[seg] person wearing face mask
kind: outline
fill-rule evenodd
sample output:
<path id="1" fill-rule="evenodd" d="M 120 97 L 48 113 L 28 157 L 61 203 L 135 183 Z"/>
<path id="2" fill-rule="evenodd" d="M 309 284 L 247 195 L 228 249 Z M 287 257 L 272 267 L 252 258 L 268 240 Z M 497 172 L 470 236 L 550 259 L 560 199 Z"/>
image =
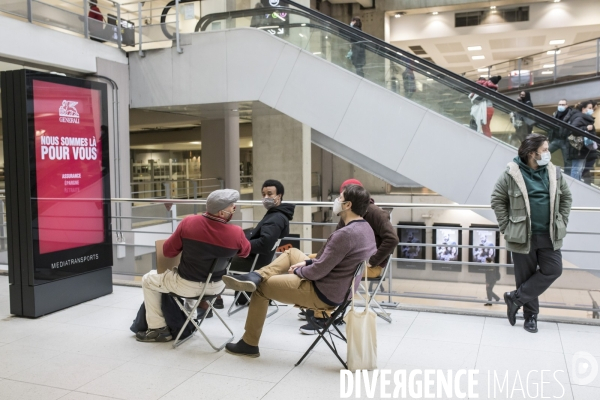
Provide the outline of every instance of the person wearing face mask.
<path id="1" fill-rule="evenodd" d="M 360 76 L 360 77 L 364 77 L 363 67 L 365 66 L 366 62 L 366 51 L 364 45 L 360 43 L 360 40 L 355 40 L 351 39 L 352 44 L 351 49 L 347 56 L 350 59 L 356 70 L 356 74 Z M 362 31 L 362 20 L 358 17 L 353 17 L 350 26 L 354 28 Z"/>
<path id="2" fill-rule="evenodd" d="M 571 131 L 568 139 L 570 144 L 569 149 L 569 160 L 571 163 L 571 175 L 574 179 L 581 180 L 583 172 L 586 166 L 586 161 L 590 153 L 590 148 L 586 146 L 583 136 Z M 593 116 L 595 103 L 589 100 L 580 103 L 576 106 L 570 121 L 570 124 L 581 130 L 589 133 L 595 135 L 595 129 L 594 125 L 595 119 Z"/>
<path id="3" fill-rule="evenodd" d="M 267 210 L 266 214 L 256 226 L 247 234 L 251 247 L 251 254 L 246 258 L 235 257 L 230 268 L 231 271 L 242 272 L 249 272 L 254 261 L 256 253 L 259 256 L 254 269 L 260 269 L 271 262 L 275 251 L 273 248 L 277 241 L 289 235 L 289 223 L 293 218 L 295 209 L 295 205 L 291 204 L 283 204 L 284 188 L 283 184 L 276 180 L 269 179 L 264 182 L 262 186 L 262 199 L 263 205 Z M 247 300 L 244 296 L 239 296 L 237 305 L 246 304 Z"/>
<path id="4" fill-rule="evenodd" d="M 270 300 L 296 305 L 306 308 L 325 309 L 333 309 L 343 302 L 358 265 L 371 257 L 376 251 L 375 237 L 371 226 L 361 217 L 366 213 L 370 200 L 370 193 L 359 185 L 349 185 L 334 203 L 334 210 L 345 222 L 345 226 L 333 232 L 329 237 L 325 245 L 325 249 L 320 257 L 314 260 L 307 257 L 303 252 L 294 248 L 285 251 L 273 262 L 259 270 L 243 275 L 224 275 L 223 280 L 228 288 L 238 291 L 253 291 L 246 320 L 245 333 L 239 342 L 226 344 L 226 351 L 231 354 L 242 356 L 259 357 L 259 343 Z"/>
<path id="5" fill-rule="evenodd" d="M 568 140 L 569 130 L 565 128 L 559 128 L 558 132 L 553 130 L 548 134 L 549 146 L 549 150 L 551 154 L 560 149 L 564 162 L 564 169 L 566 174 L 570 175 L 569 147 L 570 147 Z M 573 107 L 568 107 L 566 99 L 561 99 L 558 103 L 557 110 L 553 113 L 553 117 L 567 123 L 571 120 L 573 113 Z"/>
<path id="6" fill-rule="evenodd" d="M 531 134 L 525 138 L 518 150 L 518 155 L 507 167 L 498 180 L 491 196 L 491 205 L 496 215 L 500 231 L 505 237 L 507 250 L 512 252 L 516 285 L 517 290 L 505 293 L 504 298 L 507 305 L 507 316 L 511 325 L 516 324 L 516 315 L 520 307 L 523 307 L 524 329 L 532 333 L 537 332 L 537 316 L 539 312 L 539 298 L 562 273 L 562 260 L 561 249 L 566 232 L 571 207 L 572 199 L 568 184 L 560 172 L 550 161 L 549 145 L 546 137 L 538 134 Z"/>
<path id="7" fill-rule="evenodd" d="M 142 283 L 148 330 L 136 333 L 136 340 L 143 342 L 165 342 L 173 339 L 166 322 L 161 307 L 161 293 L 175 293 L 184 297 L 195 297 L 202 293 L 211 265 L 215 258 L 232 257 L 236 254 L 241 257 L 246 257 L 250 254 L 251 246 L 240 226 L 228 224 L 235 212 L 235 205 L 240 196 L 238 191 L 230 189 L 214 190 L 206 199 L 206 213 L 186 217 L 180 222 L 175 231 L 163 244 L 164 256 L 172 258 L 182 254 L 179 266 L 160 274 L 153 270 L 143 276 Z M 223 273 L 214 273 L 206 290 L 207 295 L 222 293 L 225 285 L 222 280 Z"/>

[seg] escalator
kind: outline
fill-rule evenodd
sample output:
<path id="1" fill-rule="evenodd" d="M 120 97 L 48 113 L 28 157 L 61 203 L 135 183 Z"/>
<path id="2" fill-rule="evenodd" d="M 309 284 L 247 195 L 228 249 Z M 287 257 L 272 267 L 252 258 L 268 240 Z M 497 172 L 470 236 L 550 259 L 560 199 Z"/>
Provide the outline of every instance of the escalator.
<path id="1" fill-rule="evenodd" d="M 355 164 L 394 185 L 410 179 L 458 203 L 467 204 L 488 204 L 493 185 L 500 173 L 516 154 L 516 148 L 523 135 L 515 130 L 510 116 L 525 118 L 534 132 L 550 136 L 565 132 L 587 137 L 597 142 L 599 138 L 587 134 L 542 113 L 315 11 L 286 0 L 280 0 L 279 6 L 234 11 L 204 16 L 196 25 L 196 33 L 182 35 L 182 55 L 173 48 L 148 51 L 144 57 L 130 52 L 131 107 L 181 112 L 189 105 L 243 102 L 260 102 L 313 128 L 312 141 L 330 152 Z M 471 94 L 476 94 L 480 100 L 492 102 L 495 110 L 490 124 L 491 138 L 471 129 Z M 600 192 L 594 182 L 584 183 L 569 179 L 576 206 L 595 206 L 600 203 Z M 574 231 L 600 232 L 600 214 L 573 213 L 569 228 Z M 577 249 L 595 248 L 595 237 L 570 235 L 565 244 Z M 350 51 L 365 51 L 365 63 L 357 72 Z M 579 266 L 589 264 L 588 254 L 574 252 L 568 259 Z M 558 151 L 552 158 L 556 165 L 565 165 Z M 494 221 L 492 212 L 481 211 L 482 215 Z"/>

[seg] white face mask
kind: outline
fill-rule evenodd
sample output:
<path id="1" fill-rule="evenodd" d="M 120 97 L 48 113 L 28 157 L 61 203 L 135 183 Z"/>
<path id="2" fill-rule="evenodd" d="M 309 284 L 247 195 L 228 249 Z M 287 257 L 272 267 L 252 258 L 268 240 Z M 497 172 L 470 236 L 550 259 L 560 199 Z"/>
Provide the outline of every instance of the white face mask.
<path id="1" fill-rule="evenodd" d="M 551 157 L 551 154 L 548 152 L 545 152 L 541 153 L 541 159 L 539 160 L 536 159 L 538 166 L 543 166 L 547 165 L 550 161 Z"/>
<path id="2" fill-rule="evenodd" d="M 337 217 L 343 211 L 342 204 L 346 203 L 345 201 L 340 203 L 339 198 L 334 199 L 333 212 Z"/>
<path id="3" fill-rule="evenodd" d="M 591 116 L 592 114 L 593 116 L 594 110 L 592 109 L 588 109 L 587 108 L 586 113 Z"/>

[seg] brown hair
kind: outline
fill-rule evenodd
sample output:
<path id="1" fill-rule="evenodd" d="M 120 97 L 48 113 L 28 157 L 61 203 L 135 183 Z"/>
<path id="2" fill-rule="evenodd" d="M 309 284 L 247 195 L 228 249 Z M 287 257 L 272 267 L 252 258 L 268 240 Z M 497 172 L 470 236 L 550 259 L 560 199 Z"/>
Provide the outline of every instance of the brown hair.
<path id="1" fill-rule="evenodd" d="M 362 29 L 362 22 L 360 18 L 358 17 L 353 17 L 351 21 L 351 22 L 355 22 L 355 23 L 353 27 L 360 29 Z"/>
<path id="2" fill-rule="evenodd" d="M 518 150 L 518 155 L 523 162 L 526 163 L 528 162 L 528 155 L 532 152 L 536 152 L 542 146 L 545 141 L 548 141 L 547 137 L 543 135 L 532 133 L 525 138 L 522 142 Z"/>
<path id="3" fill-rule="evenodd" d="M 344 200 L 352 202 L 351 208 L 352 212 L 360 216 L 364 216 L 370 203 L 370 194 L 364 187 L 357 185 L 349 185 L 344 188 Z"/>

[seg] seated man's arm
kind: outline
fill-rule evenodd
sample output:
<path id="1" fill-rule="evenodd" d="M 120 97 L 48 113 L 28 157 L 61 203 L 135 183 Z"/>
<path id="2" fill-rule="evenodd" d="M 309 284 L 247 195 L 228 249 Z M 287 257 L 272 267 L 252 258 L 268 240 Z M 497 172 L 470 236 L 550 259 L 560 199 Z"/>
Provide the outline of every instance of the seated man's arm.
<path id="1" fill-rule="evenodd" d="M 273 249 L 273 247 L 279 238 L 282 232 L 285 228 L 284 216 L 282 214 L 281 218 L 272 219 L 261 226 L 260 235 L 258 238 L 250 240 L 252 254 L 270 254 Z"/>
<path id="2" fill-rule="evenodd" d="M 321 279 L 328 275 L 332 269 L 338 265 L 345 257 L 348 253 L 350 249 L 350 245 L 343 232 L 334 232 L 324 248 L 320 257 L 314 261 L 311 265 L 307 265 L 296 269 L 294 273 L 302 278 L 314 281 Z"/>
<path id="3" fill-rule="evenodd" d="M 182 231 L 184 228 L 184 224 L 186 224 L 186 219 L 183 219 L 178 225 L 175 231 L 165 242 L 163 245 L 163 253 L 166 257 L 173 258 L 180 254 L 183 248 L 182 241 Z"/>
<path id="4" fill-rule="evenodd" d="M 251 251 L 251 247 L 250 243 L 246 237 L 244 232 L 240 227 L 239 231 L 238 246 L 238 251 L 237 256 L 244 258 L 248 257 Z"/>

